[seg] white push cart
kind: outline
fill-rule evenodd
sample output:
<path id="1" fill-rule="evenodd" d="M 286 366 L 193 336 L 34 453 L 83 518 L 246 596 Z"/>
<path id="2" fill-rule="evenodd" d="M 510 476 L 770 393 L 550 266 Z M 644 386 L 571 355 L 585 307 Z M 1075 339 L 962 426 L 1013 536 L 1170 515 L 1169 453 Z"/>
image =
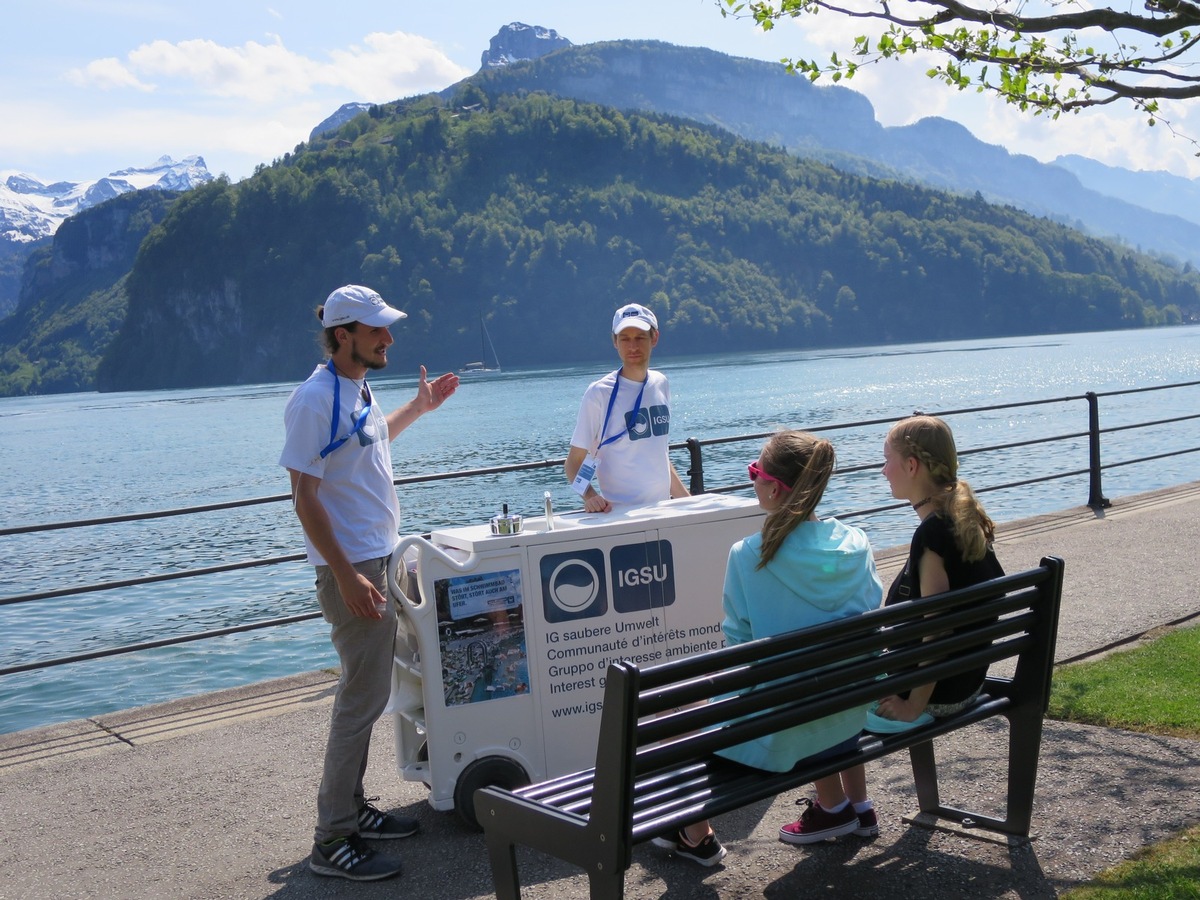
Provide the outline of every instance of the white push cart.
<path id="1" fill-rule="evenodd" d="M 403 538 L 389 564 L 389 581 L 400 612 L 392 695 L 398 767 L 404 779 L 426 783 L 434 809 L 454 811 L 474 825 L 473 793 L 490 784 L 513 786 L 583 768 L 593 762 L 607 662 L 625 658 L 647 665 L 723 646 L 721 592 L 728 551 L 733 542 L 759 530 L 763 513 L 754 500 L 718 495 L 702 495 L 602 514 L 569 513 L 527 520 L 517 533 L 495 535 L 489 523 Z M 401 565 L 415 582 L 408 597 L 398 587 Z"/>

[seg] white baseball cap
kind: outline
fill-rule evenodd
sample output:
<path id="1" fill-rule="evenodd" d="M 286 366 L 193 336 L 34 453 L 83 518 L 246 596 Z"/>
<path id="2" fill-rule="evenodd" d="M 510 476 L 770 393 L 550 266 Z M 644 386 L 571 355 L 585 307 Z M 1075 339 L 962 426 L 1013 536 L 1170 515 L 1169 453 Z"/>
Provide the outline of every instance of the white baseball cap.
<path id="1" fill-rule="evenodd" d="M 332 292 L 326 300 L 322 312 L 322 325 L 328 328 L 359 322 L 371 327 L 388 326 L 399 320 L 407 317 L 405 313 L 386 304 L 378 292 L 360 285 L 346 285 Z"/>
<path id="2" fill-rule="evenodd" d="M 632 327 L 645 331 L 658 330 L 658 324 L 655 315 L 647 308 L 639 304 L 632 303 L 619 308 L 614 315 L 612 327 L 612 333 L 615 335 L 625 328 Z"/>

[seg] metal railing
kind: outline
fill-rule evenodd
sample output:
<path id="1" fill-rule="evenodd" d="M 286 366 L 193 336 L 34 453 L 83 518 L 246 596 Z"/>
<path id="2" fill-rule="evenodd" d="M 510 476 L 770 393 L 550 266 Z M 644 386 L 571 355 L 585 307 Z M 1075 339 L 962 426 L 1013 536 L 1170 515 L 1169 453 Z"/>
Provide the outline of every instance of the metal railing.
<path id="1" fill-rule="evenodd" d="M 1100 399 L 1198 387 L 1200 380 L 1165 385 L 948 410 L 925 410 L 948 420 L 969 415 L 1084 402 L 1087 409 L 1087 428 L 976 447 L 959 447 L 959 457 L 1015 451 L 1087 439 L 1088 467 L 1056 471 L 1013 481 L 991 484 L 972 484 L 976 494 L 1014 489 L 1044 482 L 1088 476 L 1087 505 L 1099 510 L 1110 505 L 1101 485 L 1104 471 L 1199 452 L 1200 445 L 1118 460 L 1101 460 L 1101 436 L 1136 429 L 1159 428 L 1199 419 L 1200 412 L 1142 421 L 1106 428 L 1100 427 Z M 274 566 L 304 561 L 304 553 L 296 553 L 1 597 L 0 607 L 261 567 Z M 269 619 L 47 659 L 30 661 L 0 668 L 2 676 L 268 628 L 284 626 L 320 618 L 319 611 Z M 0 528 L 0 537 L 183 516 L 291 501 L 289 493 L 228 502 L 86 519 Z M 729 493 L 750 488 L 749 480 L 712 487 L 705 482 L 705 451 L 733 444 L 761 444 L 774 431 L 703 439 L 692 438 L 671 446 L 672 451 L 686 450 L 689 458 L 688 472 L 691 493 Z M 440 481 L 488 477 L 532 470 L 561 468 L 565 459 L 560 458 L 397 478 L 393 483 L 399 487 Z M 848 432 L 893 424 L 900 415 L 883 418 L 805 426 L 812 433 Z M 839 513 L 844 518 L 867 516 L 904 507 L 903 502 L 860 508 Z M 840 467 L 834 478 L 843 478 L 880 468 L 878 462 Z"/>

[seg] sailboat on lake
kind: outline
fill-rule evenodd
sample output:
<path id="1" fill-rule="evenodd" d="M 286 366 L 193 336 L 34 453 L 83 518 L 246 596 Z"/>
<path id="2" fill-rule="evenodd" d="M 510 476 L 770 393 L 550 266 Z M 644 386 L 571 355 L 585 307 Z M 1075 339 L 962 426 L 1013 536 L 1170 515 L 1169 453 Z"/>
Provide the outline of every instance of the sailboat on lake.
<path id="1" fill-rule="evenodd" d="M 480 317 L 481 341 L 481 360 L 466 363 L 459 371 L 459 375 L 491 374 L 498 373 L 502 370 L 490 337 L 485 325 L 482 313 Z M 487 351 L 489 347 L 491 351 L 491 357 L 494 362 L 494 366 L 487 366 Z"/>

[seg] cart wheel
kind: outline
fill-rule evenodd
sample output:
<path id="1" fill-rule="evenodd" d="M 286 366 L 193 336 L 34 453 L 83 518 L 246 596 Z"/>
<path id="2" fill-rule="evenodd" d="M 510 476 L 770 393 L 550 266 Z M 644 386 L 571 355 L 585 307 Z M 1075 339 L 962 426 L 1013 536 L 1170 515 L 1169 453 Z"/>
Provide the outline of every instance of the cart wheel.
<path id="1" fill-rule="evenodd" d="M 472 761 L 461 773 L 456 783 L 454 793 L 454 807 L 457 814 L 472 830 L 482 831 L 475 816 L 473 797 L 478 789 L 489 786 L 496 786 L 509 789 L 529 784 L 530 780 L 524 768 L 517 762 L 507 757 L 499 756 L 490 756 Z"/>

